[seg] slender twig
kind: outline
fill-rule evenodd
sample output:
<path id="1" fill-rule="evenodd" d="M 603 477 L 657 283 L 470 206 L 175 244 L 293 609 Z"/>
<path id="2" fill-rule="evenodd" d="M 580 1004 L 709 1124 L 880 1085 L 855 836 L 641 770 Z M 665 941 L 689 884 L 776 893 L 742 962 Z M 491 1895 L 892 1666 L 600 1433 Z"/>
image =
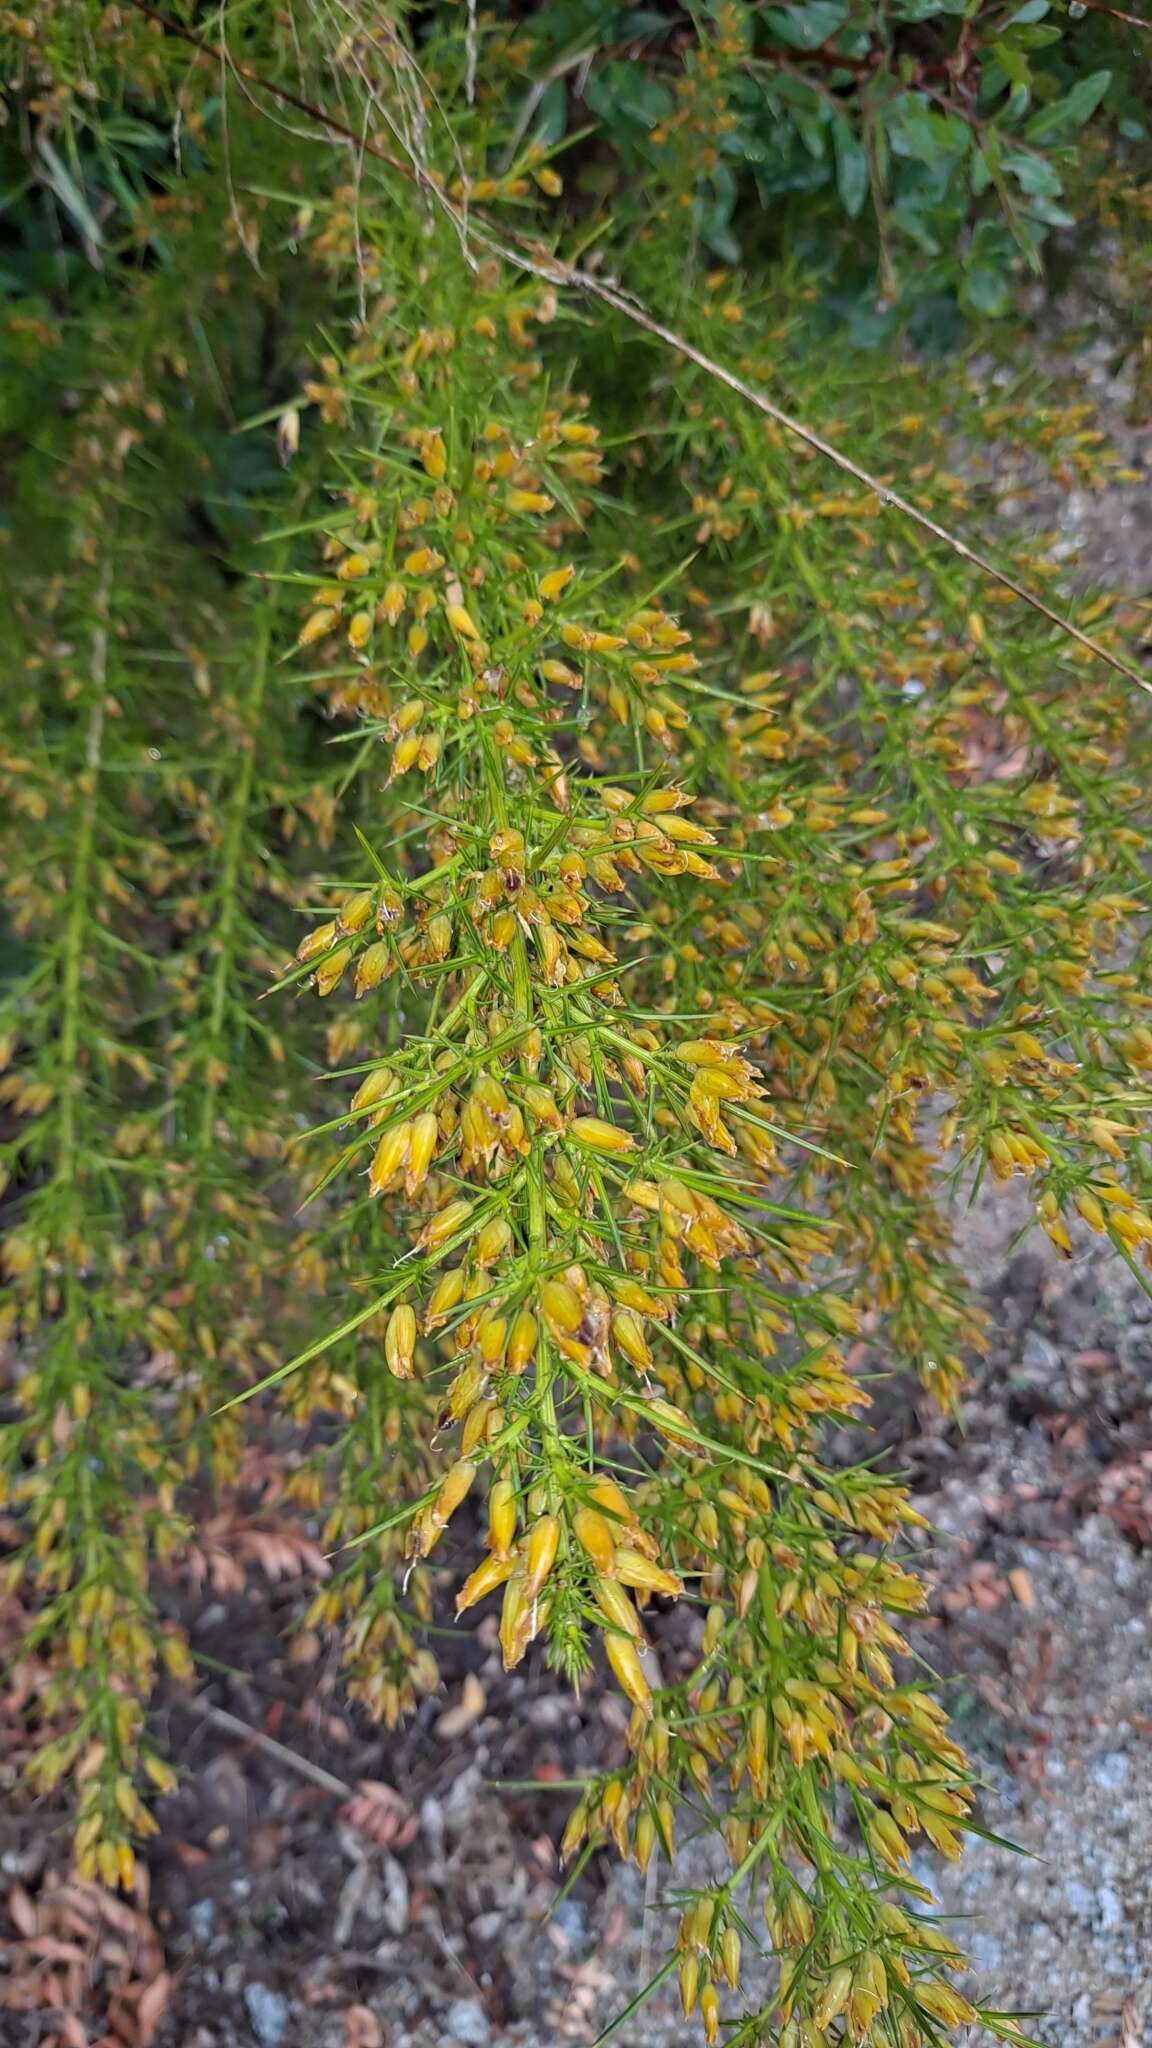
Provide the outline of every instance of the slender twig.
<path id="1" fill-rule="evenodd" d="M 1152 32 L 1152 23 L 1122 10 L 1103 4 L 1103 0 L 1079 0 L 1079 4 L 1092 11 L 1135 27 L 1146 33 Z"/>
<path id="2" fill-rule="evenodd" d="M 465 94 L 467 102 L 470 106 L 474 103 L 475 97 L 478 51 L 477 0 L 467 0 L 467 22 L 465 40 L 466 56 Z"/>
<path id="3" fill-rule="evenodd" d="M 765 394 L 653 316 L 626 290 L 492 225 L 473 208 L 469 221 L 478 239 L 507 262 L 556 286 L 595 298 L 733 391 L 783 430 L 873 492 L 887 506 L 899 512 L 991 580 L 1000 585 L 1150 697 L 1152 681 L 915 504 L 861 466 L 832 443 L 774 403 Z M 432 178 L 359 135 L 336 117 L 233 59 L 238 75 L 294 107 L 428 190 L 459 232 L 462 218 Z M 214 60 L 211 46 L 144 0 L 129 0 L 135 9 Z"/>
<path id="4" fill-rule="evenodd" d="M 239 1737 L 341 1801 L 347 1801 L 353 1797 L 353 1788 L 320 1766 L 240 1718 L 200 1697 L 194 1696 L 181 1702 L 186 1708 L 222 1731 Z"/>
<path id="5" fill-rule="evenodd" d="M 1004 587 L 1100 659 L 1125 676 L 1147 694 L 1152 695 L 1152 682 L 1138 671 L 926 513 L 912 501 L 891 488 L 806 425 L 787 414 L 754 387 L 655 318 L 615 286 L 559 265 L 559 276 L 610 305 L 737 394 L 778 425 L 878 495 L 882 502 L 903 514 L 981 572 Z M 549 274 L 541 265 L 541 275 Z"/>

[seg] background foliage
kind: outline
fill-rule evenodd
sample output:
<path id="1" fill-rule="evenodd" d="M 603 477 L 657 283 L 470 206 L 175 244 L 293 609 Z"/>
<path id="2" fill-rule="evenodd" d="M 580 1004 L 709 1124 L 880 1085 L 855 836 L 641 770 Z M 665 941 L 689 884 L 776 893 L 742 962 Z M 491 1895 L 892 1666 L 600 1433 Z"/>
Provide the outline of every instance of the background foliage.
<path id="1" fill-rule="evenodd" d="M 90 9 L 69 1 L 5 17 L 4 571 L 12 629 L 0 774 L 6 810 L 3 1031 L 9 1592 L 41 1736 L 29 1769 L 41 1790 L 75 1769 L 80 1867 L 130 1881 L 134 1840 L 154 1826 L 140 1788 L 171 1781 L 144 1721 L 158 1665 L 191 1674 L 171 1589 L 211 1501 L 240 1477 L 257 1413 L 288 1427 L 287 1496 L 332 1558 L 310 1614 L 340 1634 L 351 1693 L 390 1723 L 434 1687 L 428 1555 L 457 1531 L 459 1607 L 501 1591 L 506 1661 L 538 1641 L 572 1679 L 603 1655 L 634 1708 L 629 1766 L 585 1789 L 566 1842 L 610 1837 L 644 1863 L 719 1805 L 733 1875 L 686 1902 L 675 1966 L 709 2038 L 738 2015 L 741 1944 L 766 1940 L 782 1959 L 779 1994 L 729 2039 L 933 2041 L 972 2016 L 907 1864 L 911 1837 L 956 1853 L 972 1802 L 967 1766 L 904 1655 L 903 1619 L 923 1598 L 900 1545 L 915 1515 L 889 1478 L 823 1463 L 819 1425 L 869 1405 L 844 1356 L 861 1327 L 947 1401 L 980 1334 L 939 1198 L 956 1173 L 1024 1174 L 1058 1248 L 1077 1213 L 1142 1271 L 1148 1264 L 1147 730 L 1133 681 L 899 517 L 886 493 L 905 487 L 941 526 L 990 524 L 997 442 L 1088 483 L 1116 467 L 1079 403 L 1019 367 L 1018 323 L 994 380 L 930 353 L 994 331 L 1054 230 L 1140 211 L 1140 60 L 1122 26 L 1045 7 L 723 6 L 697 13 L 549 4 L 509 18 L 454 10 Z M 697 1672 L 665 1686 L 643 1616 L 683 1590 L 704 1618 Z M 847 479 L 700 365 L 702 353 L 819 429 L 877 483 Z M 1007 572 L 1043 591 L 1053 566 L 1023 535 L 989 541 Z M 1105 651 L 1127 660 L 1124 622 L 1102 596 L 1077 615 Z M 626 300 L 616 312 L 551 259 L 554 248 Z M 630 315 L 638 305 L 678 331 L 694 361 Z"/>

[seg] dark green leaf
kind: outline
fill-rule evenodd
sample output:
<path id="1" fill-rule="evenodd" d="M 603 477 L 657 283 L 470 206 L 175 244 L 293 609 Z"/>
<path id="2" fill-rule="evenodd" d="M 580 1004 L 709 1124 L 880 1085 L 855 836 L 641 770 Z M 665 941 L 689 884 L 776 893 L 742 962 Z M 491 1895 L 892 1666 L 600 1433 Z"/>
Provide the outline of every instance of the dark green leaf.
<path id="1" fill-rule="evenodd" d="M 806 0 L 806 4 L 798 4 L 767 10 L 762 17 L 765 26 L 773 36 L 793 48 L 806 51 L 819 48 L 828 42 L 845 23 L 849 9 L 838 0 Z"/>
<path id="2" fill-rule="evenodd" d="M 917 95 L 909 93 L 901 96 L 888 111 L 886 126 L 893 153 L 933 165 L 942 157 L 958 157 L 966 153 L 970 145 L 971 133 L 967 123 L 957 116 L 936 111 Z"/>
<path id="3" fill-rule="evenodd" d="M 666 117 L 673 105 L 672 96 L 664 85 L 637 65 L 612 61 L 591 74 L 583 94 L 586 106 L 608 124 L 623 123 L 642 128 L 653 127 Z"/>
<path id="4" fill-rule="evenodd" d="M 998 316 L 1006 310 L 1009 300 L 1009 279 L 1006 271 L 977 263 L 966 271 L 961 289 L 962 302 L 969 310 L 992 317 Z"/>
<path id="5" fill-rule="evenodd" d="M 843 206 L 850 218 L 856 218 L 861 213 L 868 195 L 869 181 L 867 154 L 859 137 L 845 119 L 837 119 L 833 130 L 836 164 L 837 189 Z"/>
<path id="6" fill-rule="evenodd" d="M 1013 176 L 1023 192 L 1029 195 L 1054 198 L 1060 195 L 1062 188 L 1061 179 L 1049 161 L 1037 155 L 1020 151 L 1005 152 L 1003 160 L 1003 169 Z"/>
<path id="7" fill-rule="evenodd" d="M 1003 38 L 991 45 L 996 58 L 1007 79 L 1014 85 L 1029 88 L 1032 81 L 1032 75 L 1026 56 L 1023 51 L 1009 44 Z"/>
<path id="8" fill-rule="evenodd" d="M 567 92 L 564 80 L 558 78 L 552 80 L 546 87 L 538 102 L 532 129 L 533 138 L 546 148 L 552 148 L 564 137 L 567 124 Z"/>
<path id="9" fill-rule="evenodd" d="M 1029 140 L 1036 143 L 1060 140 L 1070 137 L 1087 122 L 1099 106 L 1110 86 L 1112 73 L 1103 69 L 1078 81 L 1067 95 L 1034 115 L 1027 125 L 1026 133 Z"/>

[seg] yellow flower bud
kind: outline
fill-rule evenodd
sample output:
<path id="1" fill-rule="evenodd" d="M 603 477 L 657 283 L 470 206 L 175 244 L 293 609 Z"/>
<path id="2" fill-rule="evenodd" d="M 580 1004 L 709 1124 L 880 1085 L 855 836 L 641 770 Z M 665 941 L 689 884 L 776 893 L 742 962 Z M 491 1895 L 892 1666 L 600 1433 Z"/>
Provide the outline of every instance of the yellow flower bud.
<path id="1" fill-rule="evenodd" d="M 436 481 L 443 480 L 447 471 L 447 459 L 442 436 L 439 431 L 427 431 L 421 436 L 420 447 L 420 458 L 425 472 Z"/>
<path id="2" fill-rule="evenodd" d="M 519 514 L 542 514 L 551 510 L 554 503 L 553 499 L 545 494 L 524 489 L 512 489 L 508 492 L 506 502 L 510 511 Z"/>
<path id="3" fill-rule="evenodd" d="M 429 1220 L 417 1240 L 418 1249 L 435 1254 L 461 1230 L 475 1206 L 474 1202 L 462 1199 L 454 1200 Z"/>
<path id="4" fill-rule="evenodd" d="M 468 1460 L 459 1460 L 449 1469 L 442 1482 L 432 1507 L 433 1518 L 441 1525 L 446 1524 L 467 1495 L 476 1474 L 476 1466 Z"/>
<path id="5" fill-rule="evenodd" d="M 339 983 L 352 957 L 352 948 L 349 944 L 339 947 L 320 962 L 315 971 L 313 978 L 318 995 L 324 997 L 331 993 Z"/>
<path id="6" fill-rule="evenodd" d="M 615 1552 L 615 1541 L 611 1524 L 593 1509 L 582 1507 L 573 1516 L 573 1529 L 577 1539 L 602 1574 L 611 1571 Z"/>
<path id="7" fill-rule="evenodd" d="M 482 1323 L 478 1337 L 478 1347 L 481 1359 L 486 1369 L 491 1372 L 496 1369 L 503 1354 L 507 1332 L 507 1323 L 504 1317 L 489 1312 Z"/>
<path id="8" fill-rule="evenodd" d="M 413 1352 L 417 1329 L 414 1309 L 405 1303 L 393 1308 L 385 1333 L 385 1356 L 389 1368 L 395 1377 L 405 1380 L 413 1376 Z"/>
<path id="9" fill-rule="evenodd" d="M 563 1120 L 552 1093 L 541 1084 L 533 1082 L 524 1087 L 524 1103 L 534 1121 L 544 1129 L 559 1132 L 563 1127 Z"/>
<path id="10" fill-rule="evenodd" d="M 852 1969 L 846 1965 L 840 1965 L 829 1975 L 813 2009 L 813 2023 L 817 2029 L 824 2029 L 845 2009 L 852 1986 Z"/>
<path id="11" fill-rule="evenodd" d="M 443 565 L 444 556 L 427 547 L 421 547 L 409 553 L 405 558 L 402 565 L 404 573 L 415 576 L 422 576 L 432 573 Z"/>
<path id="12" fill-rule="evenodd" d="M 509 1555 L 515 1534 L 516 1519 L 515 1491 L 509 1479 L 501 1478 L 494 1483 L 489 1494 L 488 1513 L 488 1543 L 495 1556 L 502 1557 Z"/>
<path id="13" fill-rule="evenodd" d="M 462 604 L 451 603 L 446 606 L 446 616 L 449 624 L 459 636 L 472 641 L 480 641 L 481 635 L 469 612 Z"/>
<path id="14" fill-rule="evenodd" d="M 673 1404 L 660 1398 L 654 1398 L 648 1402 L 646 1411 L 649 1420 L 672 1439 L 682 1438 L 691 1441 L 692 1424 L 689 1417 Z"/>
<path id="15" fill-rule="evenodd" d="M 620 1304 L 648 1317 L 666 1319 L 670 1313 L 670 1307 L 665 1299 L 624 1275 L 612 1275 L 607 1283 L 613 1296 Z"/>
<path id="16" fill-rule="evenodd" d="M 682 1581 L 674 1574 L 654 1564 L 640 1552 L 629 1547 L 616 1549 L 613 1568 L 615 1575 L 623 1585 L 636 1589 L 677 1598 L 683 1591 Z"/>
<path id="17" fill-rule="evenodd" d="M 1096 1233 L 1104 1233 L 1108 1226 L 1102 1205 L 1090 1190 L 1076 1190 L 1073 1196 L 1074 1204 L 1082 1217 Z"/>
<path id="18" fill-rule="evenodd" d="M 574 1287 L 564 1280 L 550 1279 L 543 1284 L 540 1293 L 540 1306 L 546 1325 L 556 1335 L 572 1336 L 580 1329 L 584 1316 L 584 1303 Z"/>
<path id="19" fill-rule="evenodd" d="M 339 607 L 326 606 L 315 610 L 305 622 L 300 632 L 297 644 L 300 649 L 305 649 L 327 635 L 333 629 L 339 617 Z"/>
<path id="20" fill-rule="evenodd" d="M 525 1550 L 525 1567 L 524 1596 L 526 1600 L 534 1600 L 551 1572 L 558 1551 L 560 1526 L 555 1515 L 545 1514 L 537 1519 L 528 1534 Z"/>
<path id="21" fill-rule="evenodd" d="M 438 1138 L 437 1117 L 427 1110 L 412 1121 L 405 1178 L 405 1191 L 410 1197 L 423 1184 L 434 1156 Z"/>
<path id="22" fill-rule="evenodd" d="M 373 990 L 388 976 L 393 964 L 390 947 L 386 942 L 379 940 L 369 945 L 357 960 L 354 982 L 354 993 L 358 1000 Z"/>
<path id="23" fill-rule="evenodd" d="M 623 1693 L 643 1715 L 648 1716 L 652 1710 L 652 1696 L 635 1644 L 630 1637 L 615 1633 L 604 1636 L 606 1657 Z"/>
<path id="24" fill-rule="evenodd" d="M 569 1135 L 582 1145 L 594 1150 L 612 1154 L 622 1153 L 634 1148 L 636 1141 L 631 1134 L 595 1116 L 582 1116 L 574 1119 L 569 1126 Z"/>
<path id="25" fill-rule="evenodd" d="M 390 765 L 390 776 L 394 781 L 410 770 L 416 763 L 422 743 L 420 734 L 416 731 L 407 731 L 397 742 L 393 750 Z"/>
<path id="26" fill-rule="evenodd" d="M 429 1299 L 425 1317 L 425 1330 L 431 1330 L 436 1323 L 444 1319 L 459 1303 L 462 1298 L 465 1278 L 464 1268 L 460 1266 L 450 1269 L 440 1276 Z"/>
<path id="27" fill-rule="evenodd" d="M 634 1312 L 623 1308 L 613 1313 L 611 1327 L 614 1340 L 625 1357 L 638 1371 L 646 1372 L 651 1369 L 653 1362 L 652 1355 L 644 1336 L 642 1328 Z"/>
<path id="28" fill-rule="evenodd" d="M 618 1583 L 606 1576 L 597 1576 L 594 1587 L 594 1593 L 597 1604 L 612 1628 L 637 1639 L 642 1638 L 642 1629 L 634 1606 Z"/>
<path id="29" fill-rule="evenodd" d="M 326 952 L 334 943 L 338 935 L 339 928 L 336 921 L 331 921 L 321 926 L 317 927 L 302 940 L 296 951 L 295 960 L 302 964 L 313 959 Z"/>
<path id="30" fill-rule="evenodd" d="M 477 1237 L 474 1248 L 474 1257 L 479 1266 L 488 1266 L 506 1255 L 512 1245 L 512 1229 L 505 1217 L 494 1217 L 484 1226 Z"/>
<path id="31" fill-rule="evenodd" d="M 637 1864 L 642 1871 L 646 1870 L 657 1845 L 657 1830 L 655 1821 L 650 1811 L 646 1808 L 637 1819 L 634 1838 L 634 1851 Z"/>
<path id="32" fill-rule="evenodd" d="M 342 935 L 354 934 L 363 928 L 372 917 L 375 908 L 376 896 L 374 890 L 365 890 L 348 897 L 342 905 L 338 920 L 338 927 Z"/>
<path id="33" fill-rule="evenodd" d="M 559 660 L 549 658 L 539 664 L 541 676 L 547 681 L 568 688 L 579 688 L 582 680 L 580 673 Z"/>
<path id="34" fill-rule="evenodd" d="M 483 1560 L 469 1576 L 457 1594 L 455 1603 L 457 1616 L 478 1602 L 507 1581 L 513 1570 L 513 1560 L 509 1557 L 494 1555 Z"/>
<path id="35" fill-rule="evenodd" d="M 504 1669 L 512 1668 L 524 1651 L 519 1646 L 522 1619 L 525 1607 L 523 1570 L 514 1570 L 506 1584 L 499 1633 Z"/>
<path id="36" fill-rule="evenodd" d="M 573 565 L 568 566 L 548 572 L 540 577 L 537 585 L 540 595 L 548 602 L 553 602 L 558 599 L 571 581 L 575 573 Z"/>
<path id="37" fill-rule="evenodd" d="M 465 1418 L 460 1439 L 460 1451 L 463 1458 L 471 1458 L 478 1447 L 486 1441 L 491 1431 L 492 1418 L 501 1414 L 491 1399 L 481 1399 L 473 1406 Z"/>
<path id="38" fill-rule="evenodd" d="M 685 2017 L 689 2017 L 696 2007 L 699 1986 L 700 1968 L 699 1960 L 695 1955 L 685 1954 L 681 1959 L 678 1969 L 678 1980 L 682 2011 Z"/>
<path id="39" fill-rule="evenodd" d="M 412 1132 L 412 1123 L 405 1121 L 395 1126 L 382 1137 L 373 1156 L 368 1175 L 370 1195 L 378 1195 L 388 1187 L 406 1160 Z"/>
<path id="40" fill-rule="evenodd" d="M 524 1308 L 519 1311 L 512 1324 L 505 1360 L 506 1368 L 510 1373 L 519 1374 L 523 1372 L 535 1352 L 538 1333 L 536 1319 L 528 1309 Z"/>

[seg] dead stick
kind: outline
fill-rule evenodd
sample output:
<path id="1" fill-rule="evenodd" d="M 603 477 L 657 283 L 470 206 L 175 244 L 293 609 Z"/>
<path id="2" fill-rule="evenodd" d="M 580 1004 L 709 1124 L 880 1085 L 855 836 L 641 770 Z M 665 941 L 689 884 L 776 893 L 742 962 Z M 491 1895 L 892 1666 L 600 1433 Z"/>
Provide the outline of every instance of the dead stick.
<path id="1" fill-rule="evenodd" d="M 180 1702 L 188 1709 L 224 1732 L 232 1734 L 252 1744 L 264 1753 L 307 1779 L 324 1791 L 345 1802 L 353 1796 L 353 1788 L 320 1766 L 229 1712 L 198 1696 Z"/>

